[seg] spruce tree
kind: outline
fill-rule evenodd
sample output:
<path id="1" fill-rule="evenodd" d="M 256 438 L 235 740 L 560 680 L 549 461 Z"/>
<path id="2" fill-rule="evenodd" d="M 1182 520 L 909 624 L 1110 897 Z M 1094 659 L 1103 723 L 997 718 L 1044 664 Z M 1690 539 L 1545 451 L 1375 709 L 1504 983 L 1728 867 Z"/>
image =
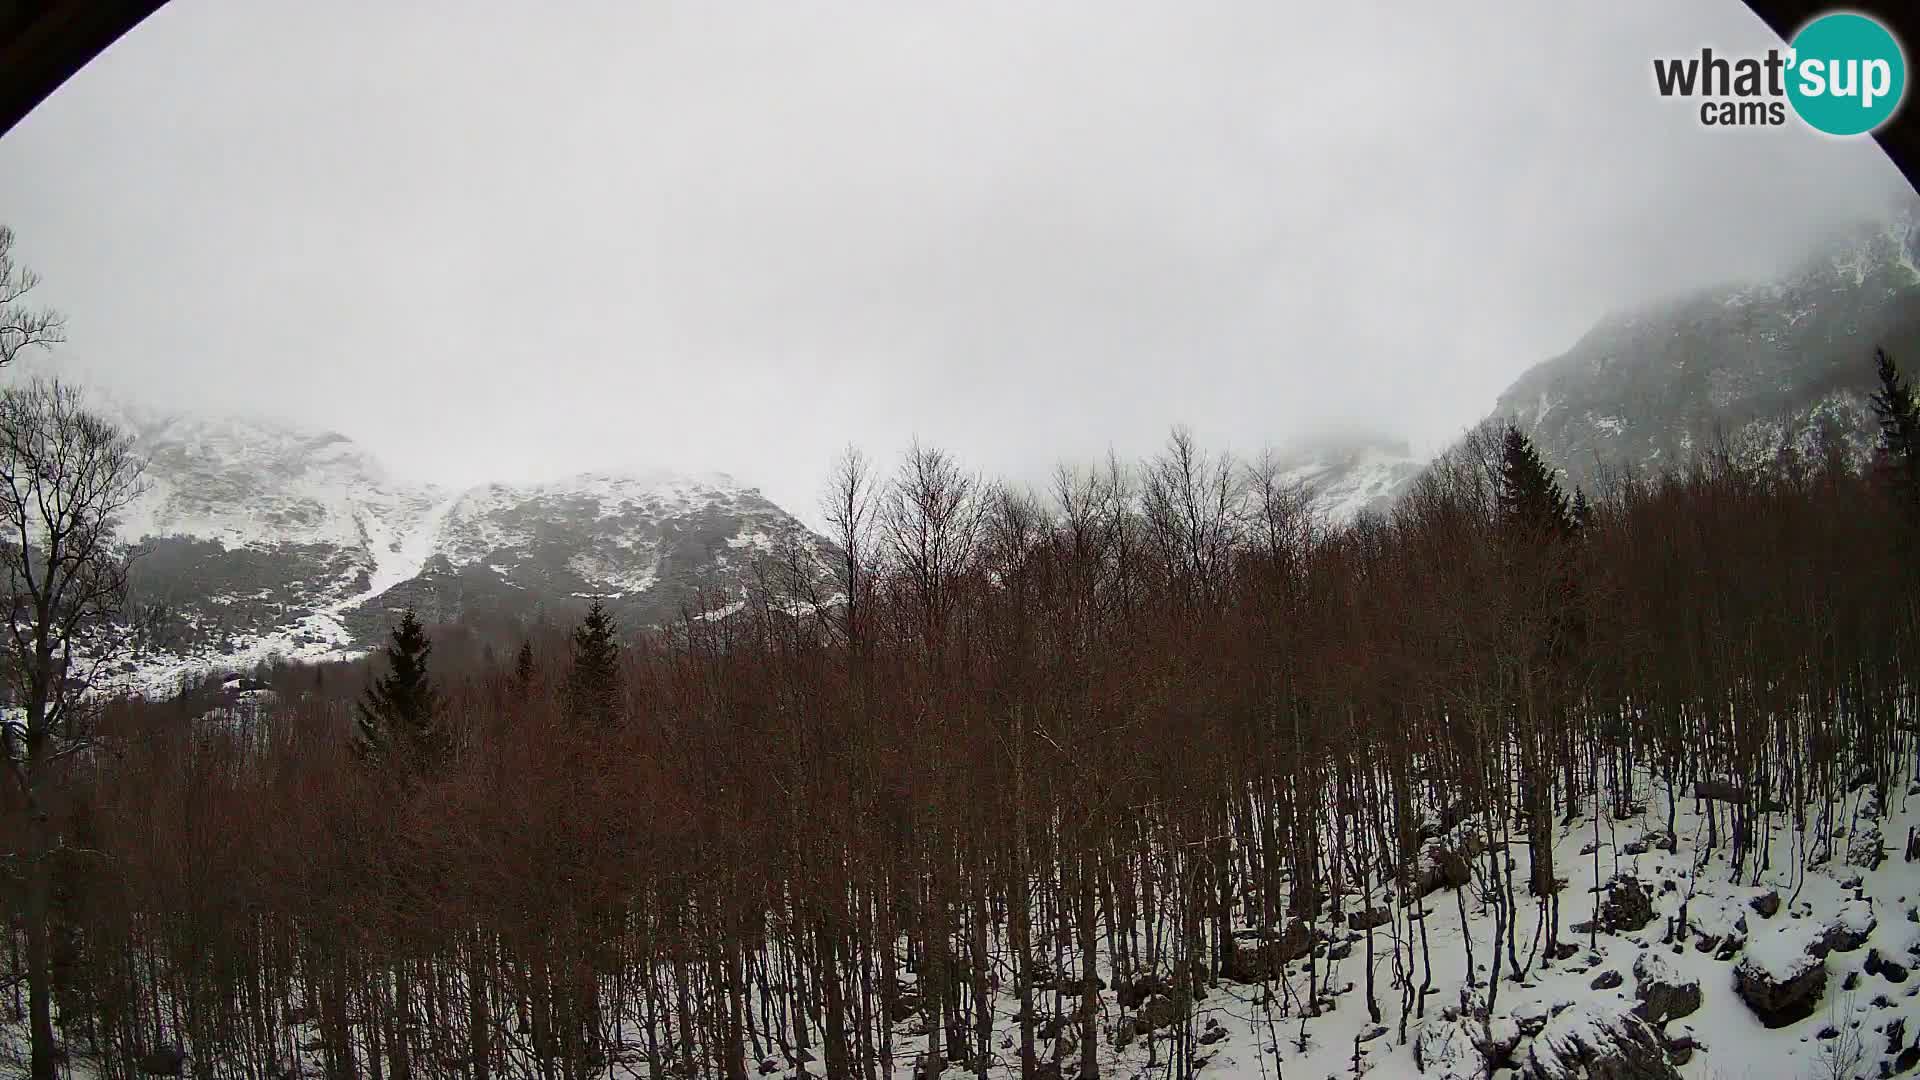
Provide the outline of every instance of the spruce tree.
<path id="1" fill-rule="evenodd" d="M 1879 448 L 1886 461 L 1906 484 L 1910 493 L 1920 496 L 1920 406 L 1916 402 L 1912 387 L 1905 380 L 1892 357 L 1882 348 L 1875 348 L 1875 360 L 1879 389 L 1870 400 L 1880 428 Z"/>
<path id="2" fill-rule="evenodd" d="M 567 684 L 567 701 L 571 718 L 582 727 L 607 727 L 618 720 L 620 691 L 619 652 L 614 622 L 601 601 L 595 600 L 581 625 L 573 632 L 572 666 Z"/>
<path id="3" fill-rule="evenodd" d="M 535 673 L 535 660 L 530 640 L 524 640 L 517 653 L 514 675 L 516 681 L 520 687 L 525 688 L 532 683 Z"/>
<path id="4" fill-rule="evenodd" d="M 1592 524 L 1593 510 L 1584 493 L 1584 489 L 1576 488 L 1575 495 L 1569 513 L 1571 524 L 1576 531 L 1586 529 Z"/>
<path id="5" fill-rule="evenodd" d="M 1509 425 L 1503 443 L 1501 482 L 1498 497 L 1502 520 L 1521 540 L 1538 541 L 1570 534 L 1574 522 L 1566 496 L 1530 440 L 1516 427 Z"/>
<path id="6" fill-rule="evenodd" d="M 391 633 L 391 640 L 385 651 L 388 663 L 388 674 L 370 685 L 358 707 L 357 745 L 365 756 L 380 759 L 413 775 L 437 769 L 449 748 L 439 717 L 441 700 L 427 670 L 432 645 L 414 611 L 409 607 Z"/>

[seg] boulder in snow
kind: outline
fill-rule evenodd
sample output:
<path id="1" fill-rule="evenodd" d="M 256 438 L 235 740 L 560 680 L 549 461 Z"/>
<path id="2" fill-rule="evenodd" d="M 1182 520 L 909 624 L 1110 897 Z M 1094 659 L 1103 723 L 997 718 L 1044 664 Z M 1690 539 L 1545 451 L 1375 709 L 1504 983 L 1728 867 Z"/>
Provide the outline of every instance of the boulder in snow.
<path id="1" fill-rule="evenodd" d="M 1423 1075 L 1438 1080 L 1480 1080 L 1489 1074 L 1487 1057 L 1477 1044 L 1469 1025 L 1479 1026 L 1476 1022 L 1456 1017 L 1449 1019 L 1437 1015 L 1422 1025 L 1414 1041 L 1414 1054 L 1416 1066 Z"/>
<path id="2" fill-rule="evenodd" d="M 1159 994 L 1148 1000 L 1141 1009 L 1136 1024 L 1137 1028 L 1149 1031 L 1171 1026 L 1182 1018 L 1185 1012 L 1175 996 L 1166 994 Z"/>
<path id="3" fill-rule="evenodd" d="M 1484 1005 L 1476 994 L 1465 1009 L 1449 1006 L 1422 1023 L 1415 1036 L 1413 1048 L 1416 1067 L 1426 1076 L 1444 1080 L 1481 1080 L 1493 1069 L 1503 1067 L 1510 1063 L 1521 1034 L 1521 1028 L 1510 1018 L 1495 1018 L 1489 1023 Z"/>
<path id="4" fill-rule="evenodd" d="M 1347 914 L 1347 924 L 1350 931 L 1358 932 L 1379 927 L 1391 921 L 1391 913 L 1388 907 L 1382 906 L 1354 912 Z"/>
<path id="5" fill-rule="evenodd" d="M 1643 929 L 1653 918 L 1652 899 L 1639 879 L 1623 874 L 1614 878 L 1606 887 L 1606 894 L 1600 909 L 1600 926 L 1611 933 L 1626 933 Z"/>
<path id="6" fill-rule="evenodd" d="M 1820 942 L 1824 950 L 1851 952 L 1864 946 L 1878 924 L 1869 901 L 1854 899 L 1846 901 L 1836 915 L 1828 920 Z"/>
<path id="7" fill-rule="evenodd" d="M 1634 1009 L 1635 1013 L 1658 1028 L 1667 1021 L 1688 1016 L 1700 1009 L 1702 993 L 1699 980 L 1682 974 L 1660 953 L 1646 950 L 1636 959 L 1633 969 L 1636 982 L 1636 996 L 1640 1004 Z"/>
<path id="8" fill-rule="evenodd" d="M 1743 956 L 1734 971 L 1735 990 L 1759 1020 L 1769 1028 L 1783 1027 L 1813 1015 L 1827 981 L 1823 928 L 1806 922 L 1797 922 L 1778 927 L 1768 928 L 1750 938 Z"/>
<path id="9" fill-rule="evenodd" d="M 1680 1075 L 1655 1028 L 1633 1013 L 1591 1003 L 1560 1010 L 1525 1048 L 1518 1063 L 1520 1075 L 1528 1080 L 1677 1080 Z"/>
<path id="10" fill-rule="evenodd" d="M 1878 975 L 1890 982 L 1897 984 L 1905 982 L 1909 973 L 1907 966 L 1897 961 L 1884 956 L 1876 949 L 1869 951 L 1864 967 L 1868 974 Z"/>

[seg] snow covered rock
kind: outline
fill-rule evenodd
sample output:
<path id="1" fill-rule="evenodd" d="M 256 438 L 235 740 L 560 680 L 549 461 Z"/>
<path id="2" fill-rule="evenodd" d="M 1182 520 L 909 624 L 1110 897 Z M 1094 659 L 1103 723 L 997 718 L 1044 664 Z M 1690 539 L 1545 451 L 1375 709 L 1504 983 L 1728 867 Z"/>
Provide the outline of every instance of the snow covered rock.
<path id="1" fill-rule="evenodd" d="M 1905 982 L 1909 974 L 1909 968 L 1899 961 L 1883 955 L 1875 948 L 1869 952 L 1863 969 L 1869 974 L 1878 975 L 1890 982 L 1900 984 Z"/>
<path id="2" fill-rule="evenodd" d="M 1422 1023 L 1415 1036 L 1413 1049 L 1416 1067 L 1425 1075 L 1443 1080 L 1478 1080 L 1488 1075 L 1490 1070 L 1508 1065 L 1524 1029 L 1514 1018 L 1496 1017 L 1489 1021 L 1483 1002 L 1476 992 L 1466 1003 L 1468 1008 L 1448 1007 Z"/>
<path id="3" fill-rule="evenodd" d="M 1812 1015 L 1827 982 L 1826 949 L 1823 942 L 1824 928 L 1810 922 L 1800 921 L 1765 929 L 1751 936 L 1734 971 L 1735 991 L 1764 1025 L 1770 1028 L 1784 1027 Z"/>
<path id="4" fill-rule="evenodd" d="M 1848 838 L 1845 862 L 1850 866 L 1866 869 L 1875 869 L 1885 860 L 1887 852 L 1883 835 L 1877 826 L 1867 824 L 1855 829 Z"/>
<path id="5" fill-rule="evenodd" d="M 1478 1022 L 1456 1015 L 1451 1018 L 1440 1016 L 1429 1019 L 1420 1028 L 1414 1042 L 1415 1063 L 1422 1075 L 1439 1080 L 1480 1080 L 1488 1075 L 1488 1058 L 1478 1044 L 1473 1029 L 1483 1026 Z"/>
<path id="6" fill-rule="evenodd" d="M 1852 952 L 1864 946 L 1878 924 L 1869 901 L 1859 899 L 1847 900 L 1835 915 L 1829 919 L 1821 939 L 1822 949 L 1840 952 Z"/>
<path id="7" fill-rule="evenodd" d="M 1530 1080 L 1678 1080 L 1679 1074 L 1655 1028 L 1631 1012 L 1599 1004 L 1567 1006 L 1554 1015 L 1543 1030 L 1528 1043 L 1518 1063 L 1520 1076 Z"/>
<path id="8" fill-rule="evenodd" d="M 1137 1027 L 1146 1030 L 1156 1030 L 1170 1026 L 1182 1019 L 1186 1011 L 1177 999 L 1176 995 L 1158 994 L 1147 1001 L 1141 1009 L 1137 1021 Z"/>
<path id="9" fill-rule="evenodd" d="M 1114 987 L 1118 1004 L 1124 1009 L 1137 1009 L 1153 995 L 1171 992 L 1171 982 L 1165 977 L 1155 972 L 1144 972 L 1130 980 L 1119 979 Z"/>
<path id="10" fill-rule="evenodd" d="M 1347 924 L 1350 931 L 1359 932 L 1381 926 L 1391 921 L 1392 916 L 1389 908 L 1383 906 L 1350 913 L 1347 916 Z"/>
<path id="11" fill-rule="evenodd" d="M 1658 1027 L 1667 1021 L 1689 1016 L 1698 1010 L 1703 1000 L 1699 980 L 1682 974 L 1658 951 L 1643 951 L 1636 960 L 1633 968 L 1636 984 L 1636 996 L 1640 1004 L 1633 1010 L 1637 1015 Z"/>
<path id="12" fill-rule="evenodd" d="M 1230 980 L 1244 983 L 1259 982 L 1277 975 L 1284 964 L 1306 956 L 1315 947 L 1314 934 L 1306 923 L 1296 919 L 1288 923 L 1285 931 L 1259 930 L 1239 930 L 1233 934 L 1227 952 L 1223 975 Z"/>
<path id="13" fill-rule="evenodd" d="M 1626 933 L 1643 929 L 1653 918 L 1652 898 L 1638 879 L 1622 873 L 1608 884 L 1605 898 L 1600 909 L 1600 926 L 1611 933 Z"/>
<path id="14" fill-rule="evenodd" d="M 1672 1023 L 1663 1033 L 1663 1040 L 1671 1059 L 1676 1066 L 1688 1064 L 1695 1052 L 1707 1049 L 1693 1026 L 1686 1022 Z"/>
<path id="15" fill-rule="evenodd" d="M 1443 889 L 1457 889 L 1465 886 L 1472 880 L 1468 853 L 1441 840 L 1433 840 L 1424 845 L 1420 853 L 1413 896 L 1407 899 L 1423 898 Z"/>

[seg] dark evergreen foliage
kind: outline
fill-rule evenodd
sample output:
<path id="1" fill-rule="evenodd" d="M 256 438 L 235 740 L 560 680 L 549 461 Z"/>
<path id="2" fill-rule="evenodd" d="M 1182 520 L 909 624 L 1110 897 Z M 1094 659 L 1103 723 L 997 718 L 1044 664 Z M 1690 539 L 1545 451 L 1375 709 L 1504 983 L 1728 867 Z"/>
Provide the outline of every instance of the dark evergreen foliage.
<path id="1" fill-rule="evenodd" d="M 1590 527 L 1593 521 L 1593 509 L 1585 494 L 1584 489 L 1576 488 L 1574 497 L 1569 514 L 1571 523 L 1576 531 Z"/>
<path id="2" fill-rule="evenodd" d="M 1573 521 L 1567 498 L 1531 441 L 1516 427 L 1508 425 L 1503 443 L 1499 505 L 1503 519 L 1522 539 L 1537 540 L 1566 535 L 1571 531 Z"/>
<path id="3" fill-rule="evenodd" d="M 1920 497 L 1920 405 L 1916 404 L 1912 387 L 1907 383 L 1890 354 L 1883 348 L 1876 348 L 1875 359 L 1879 390 L 1872 396 L 1871 403 L 1880 427 L 1879 449 L 1884 456 L 1885 462 L 1905 483 L 1910 493 Z"/>
<path id="4" fill-rule="evenodd" d="M 572 665 L 567 686 L 567 701 L 570 717 L 578 724 L 589 727 L 604 727 L 615 723 L 619 718 L 621 688 L 619 668 L 619 649 L 616 626 L 602 603 L 596 600 L 580 625 L 573 633 Z"/>
<path id="5" fill-rule="evenodd" d="M 356 744 L 365 755 L 398 765 L 408 772 L 425 772 L 442 765 L 449 745 L 440 721 L 440 696 L 428 673 L 428 658 L 433 647 L 414 611 L 409 608 L 392 632 L 390 644 L 385 649 L 389 673 L 369 686 L 359 706 Z"/>
<path id="6" fill-rule="evenodd" d="M 535 673 L 535 659 L 530 639 L 522 643 L 517 654 L 514 672 L 516 681 L 522 687 L 529 685 L 533 680 Z"/>

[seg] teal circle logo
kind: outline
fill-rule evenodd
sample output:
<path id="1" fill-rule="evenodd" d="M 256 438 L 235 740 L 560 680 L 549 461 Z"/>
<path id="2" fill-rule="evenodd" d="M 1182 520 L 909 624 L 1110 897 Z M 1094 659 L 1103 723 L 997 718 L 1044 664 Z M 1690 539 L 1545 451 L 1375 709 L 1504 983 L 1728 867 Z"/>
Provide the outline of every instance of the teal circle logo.
<path id="1" fill-rule="evenodd" d="M 1906 62 L 1899 44 L 1892 34 L 1874 18 L 1843 11 L 1826 15 L 1807 23 L 1793 38 L 1787 94 L 1795 111 L 1810 126 L 1829 135 L 1848 136 L 1870 132 L 1886 121 L 1899 106 L 1905 90 Z"/>

